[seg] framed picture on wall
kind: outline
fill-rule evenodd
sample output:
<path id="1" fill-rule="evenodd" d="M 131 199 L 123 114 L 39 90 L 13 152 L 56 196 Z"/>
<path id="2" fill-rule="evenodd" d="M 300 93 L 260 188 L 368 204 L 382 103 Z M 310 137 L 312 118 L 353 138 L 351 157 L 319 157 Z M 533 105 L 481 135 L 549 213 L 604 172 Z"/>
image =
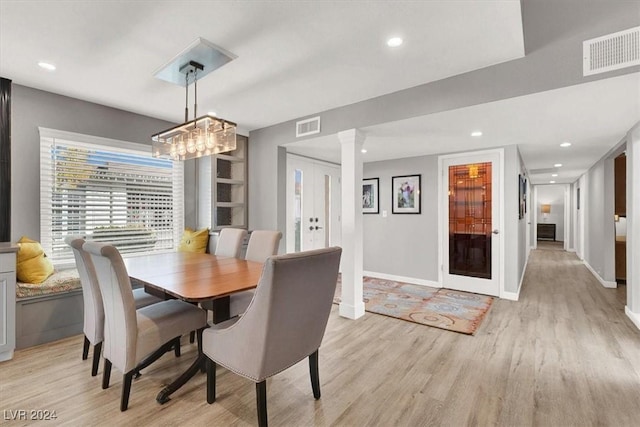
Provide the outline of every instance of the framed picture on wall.
<path id="1" fill-rule="evenodd" d="M 392 212 L 395 214 L 421 214 L 421 175 L 416 175 L 396 176 L 392 177 Z"/>
<path id="2" fill-rule="evenodd" d="M 525 203 L 526 199 L 525 198 L 525 190 L 526 192 L 525 185 L 525 181 L 526 182 L 524 178 L 520 173 L 519 176 L 518 181 L 519 189 L 519 219 L 523 219 L 525 215 L 526 210 Z"/>
<path id="3" fill-rule="evenodd" d="M 576 195 L 577 193 L 577 202 L 576 200 L 577 210 L 581 209 L 580 208 L 580 189 L 578 186 L 577 190 Z"/>
<path id="4" fill-rule="evenodd" d="M 363 214 L 379 214 L 379 178 L 369 178 L 363 180 L 362 189 L 362 210 Z"/>

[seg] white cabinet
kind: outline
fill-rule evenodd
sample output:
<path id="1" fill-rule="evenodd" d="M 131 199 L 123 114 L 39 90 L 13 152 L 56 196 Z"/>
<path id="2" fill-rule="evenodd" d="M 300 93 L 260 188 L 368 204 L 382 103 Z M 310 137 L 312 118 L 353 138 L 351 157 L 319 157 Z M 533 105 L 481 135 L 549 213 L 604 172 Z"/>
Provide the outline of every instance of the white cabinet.
<path id="1" fill-rule="evenodd" d="M 248 138 L 237 134 L 237 146 L 236 150 L 226 153 L 209 156 L 197 160 L 198 202 L 198 228 L 209 228 L 214 231 L 226 227 L 247 228 L 247 150 Z"/>
<path id="2" fill-rule="evenodd" d="M 17 247 L 7 243 L 0 243 L 0 362 L 11 359 L 15 348 L 15 318 L 16 296 L 16 257 Z"/>

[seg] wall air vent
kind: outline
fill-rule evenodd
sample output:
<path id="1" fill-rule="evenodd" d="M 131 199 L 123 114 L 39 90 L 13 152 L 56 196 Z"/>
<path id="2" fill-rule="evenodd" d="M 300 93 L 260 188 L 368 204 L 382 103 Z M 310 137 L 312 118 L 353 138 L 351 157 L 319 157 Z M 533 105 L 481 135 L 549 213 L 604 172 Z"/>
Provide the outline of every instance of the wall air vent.
<path id="1" fill-rule="evenodd" d="M 589 40 L 583 42 L 583 75 L 585 76 L 597 74 L 628 67 L 636 65 L 640 65 L 640 26 Z"/>
<path id="2" fill-rule="evenodd" d="M 320 116 L 308 119 L 296 122 L 296 137 L 301 137 L 314 134 L 320 133 Z"/>

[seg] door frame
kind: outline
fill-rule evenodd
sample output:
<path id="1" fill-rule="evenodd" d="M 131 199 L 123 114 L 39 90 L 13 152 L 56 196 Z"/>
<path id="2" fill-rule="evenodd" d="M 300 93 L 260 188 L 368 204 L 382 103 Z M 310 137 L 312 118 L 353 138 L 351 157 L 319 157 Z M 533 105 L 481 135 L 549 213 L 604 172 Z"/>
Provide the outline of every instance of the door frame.
<path id="1" fill-rule="evenodd" d="M 444 287 L 444 257 L 443 253 L 444 247 L 444 239 L 448 237 L 449 226 L 444 217 L 444 203 L 448 203 L 448 197 L 446 201 L 443 186 L 445 169 L 443 164 L 445 160 L 478 155 L 494 154 L 498 154 L 500 164 L 497 169 L 498 173 L 499 214 L 500 216 L 499 223 L 500 237 L 498 246 L 500 253 L 498 257 L 499 263 L 498 271 L 499 277 L 498 281 L 499 285 L 499 298 L 504 298 L 505 294 L 504 282 L 505 278 L 505 222 L 504 171 L 505 167 L 504 160 L 504 148 L 494 149 L 457 153 L 442 155 L 438 157 L 438 177 L 437 181 L 438 189 L 438 222 L 439 226 L 438 241 L 438 263 L 440 267 L 438 273 L 438 280 L 441 287 Z"/>

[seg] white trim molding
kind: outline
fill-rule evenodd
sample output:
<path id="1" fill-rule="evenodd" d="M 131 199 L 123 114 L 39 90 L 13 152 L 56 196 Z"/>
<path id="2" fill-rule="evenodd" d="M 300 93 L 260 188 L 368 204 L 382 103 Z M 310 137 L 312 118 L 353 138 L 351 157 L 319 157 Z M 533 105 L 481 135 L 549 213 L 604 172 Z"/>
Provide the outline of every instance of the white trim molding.
<path id="1" fill-rule="evenodd" d="M 614 281 L 608 281 L 602 278 L 590 264 L 585 260 L 583 260 L 584 265 L 585 265 L 597 280 L 601 283 L 603 287 L 608 288 L 617 288 L 617 283 Z"/>
<path id="2" fill-rule="evenodd" d="M 518 301 L 519 299 L 519 295 L 521 291 L 528 264 L 529 256 L 527 256 L 520 279 L 518 287 L 517 292 L 511 292 L 505 291 L 501 293 L 501 298 L 509 300 Z"/>
<path id="3" fill-rule="evenodd" d="M 628 306 L 625 306 L 625 313 L 638 329 L 640 329 L 640 313 L 635 313 L 630 310 Z"/>
<path id="4" fill-rule="evenodd" d="M 434 281 L 416 278 L 401 276 L 394 275 L 383 273 L 368 271 L 363 271 L 364 276 L 393 281 L 413 284 L 417 285 L 426 286 L 437 288 L 443 288 L 442 284 Z"/>

